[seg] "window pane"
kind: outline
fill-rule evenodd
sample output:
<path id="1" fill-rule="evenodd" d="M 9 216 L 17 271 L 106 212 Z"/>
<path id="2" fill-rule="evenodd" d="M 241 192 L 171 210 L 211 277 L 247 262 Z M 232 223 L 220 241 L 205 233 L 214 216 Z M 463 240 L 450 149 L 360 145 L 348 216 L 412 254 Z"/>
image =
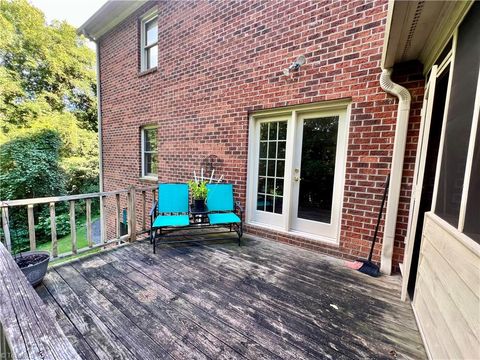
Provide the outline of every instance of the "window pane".
<path id="1" fill-rule="evenodd" d="M 279 127 L 279 134 L 278 139 L 281 140 L 286 140 L 287 126 L 287 122 L 280 122 Z"/>
<path id="2" fill-rule="evenodd" d="M 158 39 L 158 29 L 157 18 L 145 23 L 145 45 L 149 45 L 152 44 L 157 43 Z"/>
<path id="3" fill-rule="evenodd" d="M 267 178 L 266 187 L 266 193 L 270 195 L 274 195 L 274 179 L 271 178 Z"/>
<path id="4" fill-rule="evenodd" d="M 145 131 L 144 129 L 145 143 L 145 151 L 156 151 L 157 149 L 157 130 L 155 129 L 146 129 Z"/>
<path id="5" fill-rule="evenodd" d="M 298 217 L 304 219 L 312 220 L 326 223 L 330 223 L 331 217 L 333 193 L 337 142 L 338 124 L 339 120 L 338 116 L 328 117 L 304 120 L 301 160 L 301 176 L 298 205 Z"/>
<path id="6" fill-rule="evenodd" d="M 278 143 L 270 141 L 268 147 L 268 157 L 271 159 L 275 159 L 276 157 L 276 144 Z"/>
<path id="7" fill-rule="evenodd" d="M 158 63 L 158 45 L 156 45 L 149 48 L 146 50 L 147 68 L 148 69 L 156 67 Z"/>
<path id="8" fill-rule="evenodd" d="M 274 210 L 275 213 L 280 214 L 282 213 L 283 199 L 282 197 L 275 197 L 275 201 Z"/>
<path id="9" fill-rule="evenodd" d="M 257 198 L 257 210 L 264 211 L 265 209 L 265 196 L 263 195 L 258 195 Z"/>
<path id="10" fill-rule="evenodd" d="M 268 163 L 268 167 L 267 176 L 275 177 L 275 160 L 269 160 Z"/>
<path id="11" fill-rule="evenodd" d="M 260 158 L 267 158 L 267 150 L 268 142 L 260 142 Z"/>
<path id="12" fill-rule="evenodd" d="M 266 179 L 267 178 L 261 177 L 260 177 L 258 181 L 258 193 L 265 193 Z"/>
<path id="13" fill-rule="evenodd" d="M 266 174 L 266 160 L 260 160 L 259 163 L 259 176 L 265 176 Z"/>
<path id="14" fill-rule="evenodd" d="M 280 214 L 282 213 L 282 199 L 284 183 L 284 176 L 285 160 L 276 160 L 278 154 L 277 151 L 281 152 L 283 157 L 285 152 L 285 141 L 278 141 L 279 131 L 284 132 L 280 135 L 286 138 L 287 121 L 280 121 L 276 122 L 260 123 L 260 137 L 259 158 L 258 191 L 257 210 L 265 211 Z"/>
<path id="15" fill-rule="evenodd" d="M 472 8 L 459 28 L 458 41 L 454 66 L 444 142 L 438 186 L 435 213 L 454 226 L 458 227 L 458 222 L 468 148 L 471 129 L 480 58 L 480 51 L 475 51 L 474 47 L 478 50 L 480 34 L 480 23 L 478 19 L 480 15 L 480 3 L 476 3 Z"/>
<path id="16" fill-rule="evenodd" d="M 278 149 L 277 158 L 280 159 L 285 159 L 286 146 L 286 142 L 279 142 L 278 145 Z"/>
<path id="17" fill-rule="evenodd" d="M 272 196 L 266 196 L 266 204 L 265 211 L 269 212 L 273 212 L 273 201 L 274 197 Z"/>
<path id="18" fill-rule="evenodd" d="M 477 130 L 471 174 L 468 196 L 465 220 L 464 229 L 464 233 L 477 242 L 480 243 L 480 125 Z"/>
<path id="19" fill-rule="evenodd" d="M 156 176 L 157 174 L 158 167 L 157 154 L 155 153 L 145 153 L 144 156 L 144 160 L 145 162 L 144 167 L 144 171 L 145 171 L 144 175 L 152 175 Z"/>
<path id="20" fill-rule="evenodd" d="M 260 128 L 260 140 L 267 140 L 268 138 L 268 123 L 261 123 Z"/>
<path id="21" fill-rule="evenodd" d="M 144 156 L 145 163 L 144 167 L 145 171 L 145 175 L 151 174 L 152 172 L 152 154 L 150 153 L 145 153 Z"/>
<path id="22" fill-rule="evenodd" d="M 270 122 L 269 125 L 269 140 L 276 140 L 277 138 L 277 122 Z"/>

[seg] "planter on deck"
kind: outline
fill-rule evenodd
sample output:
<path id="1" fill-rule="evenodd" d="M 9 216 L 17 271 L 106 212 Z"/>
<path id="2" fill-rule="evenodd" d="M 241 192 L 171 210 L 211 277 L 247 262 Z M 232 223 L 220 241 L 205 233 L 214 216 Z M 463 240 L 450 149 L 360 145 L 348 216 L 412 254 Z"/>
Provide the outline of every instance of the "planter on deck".
<path id="1" fill-rule="evenodd" d="M 30 283 L 33 286 L 40 284 L 47 271 L 48 265 L 50 258 L 50 253 L 47 251 L 30 251 L 15 255 L 15 261 Z"/>

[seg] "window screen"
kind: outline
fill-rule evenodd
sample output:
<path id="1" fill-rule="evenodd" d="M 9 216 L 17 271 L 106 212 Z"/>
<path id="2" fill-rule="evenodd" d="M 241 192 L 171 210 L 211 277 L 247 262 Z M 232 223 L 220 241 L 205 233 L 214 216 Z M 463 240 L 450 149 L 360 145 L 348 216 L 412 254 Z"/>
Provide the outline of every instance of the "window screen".
<path id="1" fill-rule="evenodd" d="M 480 51 L 479 45 L 480 33 L 480 3 L 476 3 L 471 10 L 459 28 L 452 82 L 446 126 L 435 212 L 439 216 L 454 226 L 458 226 L 459 214 L 470 135 L 479 67 Z"/>

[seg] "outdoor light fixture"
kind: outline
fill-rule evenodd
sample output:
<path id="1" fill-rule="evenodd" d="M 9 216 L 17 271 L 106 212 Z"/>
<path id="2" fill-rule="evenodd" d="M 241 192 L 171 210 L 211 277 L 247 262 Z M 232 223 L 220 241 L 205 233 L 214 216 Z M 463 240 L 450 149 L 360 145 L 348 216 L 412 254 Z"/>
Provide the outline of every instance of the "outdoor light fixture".
<path id="1" fill-rule="evenodd" d="M 300 55 L 288 68 L 283 70 L 284 75 L 287 76 L 289 75 L 291 71 L 298 71 L 300 67 L 306 63 L 306 58 L 302 55 Z"/>

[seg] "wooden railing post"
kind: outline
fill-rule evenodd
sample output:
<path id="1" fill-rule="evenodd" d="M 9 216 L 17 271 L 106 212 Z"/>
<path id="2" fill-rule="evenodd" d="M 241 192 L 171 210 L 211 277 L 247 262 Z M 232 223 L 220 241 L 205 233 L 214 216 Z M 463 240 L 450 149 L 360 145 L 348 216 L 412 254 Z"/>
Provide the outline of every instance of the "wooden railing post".
<path id="1" fill-rule="evenodd" d="M 145 231 L 146 229 L 146 191 L 142 191 L 142 231 Z"/>
<path id="2" fill-rule="evenodd" d="M 91 209 L 91 199 L 89 198 L 85 200 L 86 210 L 86 235 L 89 249 L 90 247 L 91 249 L 93 245 L 92 234 L 92 228 Z"/>
<path id="3" fill-rule="evenodd" d="M 75 212 L 75 201 L 71 200 L 73 201 L 68 202 L 70 203 L 70 221 L 71 235 L 72 253 L 75 254 L 77 253 L 77 244 L 76 231 Z"/>
<path id="4" fill-rule="evenodd" d="M 136 207 L 135 192 L 135 188 L 136 187 L 132 186 L 129 189 L 128 196 L 127 194 L 128 200 L 128 208 L 127 212 L 128 224 L 129 236 L 130 242 L 132 242 L 136 240 Z"/>
<path id="5" fill-rule="evenodd" d="M 119 241 L 121 234 L 121 226 L 120 228 L 121 220 L 121 211 L 120 194 L 116 194 L 116 218 L 116 237 Z"/>
<path id="6" fill-rule="evenodd" d="M 107 240 L 106 223 L 106 219 L 105 212 L 106 206 L 105 202 L 106 196 L 100 196 L 100 211 L 101 231 L 101 243 L 105 243 L 109 240 Z"/>
<path id="7" fill-rule="evenodd" d="M 50 221 L 51 231 L 52 253 L 52 257 L 57 257 L 58 255 L 58 245 L 57 241 L 56 224 L 55 204 L 56 203 L 52 202 L 49 204 L 50 212 Z"/>
<path id="8" fill-rule="evenodd" d="M 12 249 L 11 248 L 11 240 L 9 224 L 9 220 L 8 207 L 2 207 L 2 219 L 3 229 L 5 240 L 5 244 L 7 249 L 11 254 Z"/>
<path id="9" fill-rule="evenodd" d="M 27 206 L 28 223 L 29 235 L 30 247 L 30 251 L 32 251 L 36 250 L 36 240 L 35 233 L 34 212 L 34 208 L 32 204 L 31 204 Z"/>

